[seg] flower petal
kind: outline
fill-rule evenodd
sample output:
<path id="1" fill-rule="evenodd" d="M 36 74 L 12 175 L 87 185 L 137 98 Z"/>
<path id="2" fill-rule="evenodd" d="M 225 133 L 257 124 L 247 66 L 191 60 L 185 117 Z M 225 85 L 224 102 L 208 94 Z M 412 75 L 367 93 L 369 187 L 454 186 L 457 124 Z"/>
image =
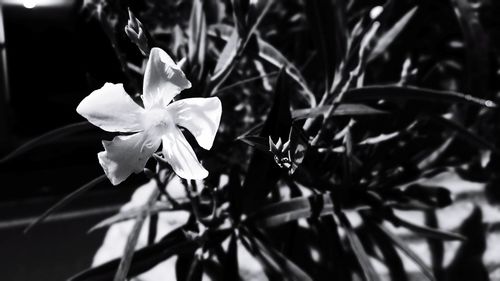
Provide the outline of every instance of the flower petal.
<path id="1" fill-rule="evenodd" d="M 111 141 L 103 141 L 103 144 L 105 151 L 98 153 L 99 162 L 103 168 L 107 176 L 114 186 L 123 181 L 134 172 L 137 173 L 142 172 L 147 161 L 158 148 L 160 144 L 160 139 L 155 139 L 145 132 L 140 132 L 135 134 L 126 136 L 117 136 Z"/>
<path id="2" fill-rule="evenodd" d="M 162 140 L 163 142 L 163 154 L 166 161 L 170 164 L 177 175 L 185 179 L 202 179 L 208 177 L 208 172 L 199 162 L 192 148 L 185 138 L 180 129 L 176 128 L 163 136 Z"/>
<path id="3" fill-rule="evenodd" d="M 174 118 L 177 125 L 184 127 L 190 131 L 196 139 L 200 146 L 208 150 L 211 148 L 216 134 L 219 127 L 222 111 L 221 103 L 218 97 L 213 97 L 211 98 L 191 98 L 179 100 L 174 102 L 167 107 L 168 110 Z"/>
<path id="4" fill-rule="evenodd" d="M 141 119 L 144 109 L 134 102 L 131 98 L 125 91 L 122 84 L 117 84 L 107 83 L 101 88 L 94 91 L 80 102 L 76 110 L 79 114 L 86 118 L 89 122 L 99 127 L 104 130 L 112 132 L 137 132 L 142 130 Z"/>
<path id="5" fill-rule="evenodd" d="M 143 91 L 143 101 L 146 109 L 152 108 L 153 106 L 158 105 L 166 106 L 173 98 L 183 90 L 191 87 L 191 84 L 183 72 L 166 52 L 159 48 L 152 48 L 146 68 L 144 76 Z"/>

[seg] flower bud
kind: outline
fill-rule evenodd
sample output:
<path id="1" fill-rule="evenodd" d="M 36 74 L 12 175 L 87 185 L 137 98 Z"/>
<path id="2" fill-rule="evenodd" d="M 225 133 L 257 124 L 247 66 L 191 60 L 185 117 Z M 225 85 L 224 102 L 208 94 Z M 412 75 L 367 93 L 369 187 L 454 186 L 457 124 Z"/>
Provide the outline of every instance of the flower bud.
<path id="1" fill-rule="evenodd" d="M 139 49 L 144 56 L 148 56 L 150 51 L 148 44 L 148 40 L 142 24 L 133 14 L 130 9 L 128 11 L 129 15 L 129 19 L 127 24 L 125 27 L 125 32 L 129 38 Z"/>

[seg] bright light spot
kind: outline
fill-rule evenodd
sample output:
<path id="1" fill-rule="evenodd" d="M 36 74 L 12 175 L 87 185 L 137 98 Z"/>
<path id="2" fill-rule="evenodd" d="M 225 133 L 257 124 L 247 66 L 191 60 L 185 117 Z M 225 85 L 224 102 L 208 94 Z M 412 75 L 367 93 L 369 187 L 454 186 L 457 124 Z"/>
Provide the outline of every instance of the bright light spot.
<path id="1" fill-rule="evenodd" d="M 321 257 L 321 256 L 318 250 L 314 248 L 311 248 L 310 251 L 311 257 L 313 261 L 318 262 L 320 261 Z"/>
<path id="2" fill-rule="evenodd" d="M 373 7 L 370 11 L 370 17 L 371 19 L 375 19 L 382 13 L 383 9 L 383 7 L 381 6 L 377 6 Z"/>
<path id="3" fill-rule="evenodd" d="M 38 5 L 37 0 L 24 0 L 23 2 L 23 6 L 26 8 L 31 9 Z"/>

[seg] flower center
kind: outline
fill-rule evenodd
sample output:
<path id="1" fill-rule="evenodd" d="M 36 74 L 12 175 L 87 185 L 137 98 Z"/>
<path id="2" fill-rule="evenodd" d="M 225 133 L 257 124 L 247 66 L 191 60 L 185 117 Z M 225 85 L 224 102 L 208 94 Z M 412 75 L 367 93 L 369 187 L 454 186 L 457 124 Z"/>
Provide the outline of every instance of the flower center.
<path id="1" fill-rule="evenodd" d="M 165 133 L 175 125 L 172 117 L 170 113 L 166 110 L 162 108 L 153 108 L 146 111 L 144 116 L 143 123 L 145 130 L 149 131 L 154 134 L 155 134 L 159 137 Z"/>

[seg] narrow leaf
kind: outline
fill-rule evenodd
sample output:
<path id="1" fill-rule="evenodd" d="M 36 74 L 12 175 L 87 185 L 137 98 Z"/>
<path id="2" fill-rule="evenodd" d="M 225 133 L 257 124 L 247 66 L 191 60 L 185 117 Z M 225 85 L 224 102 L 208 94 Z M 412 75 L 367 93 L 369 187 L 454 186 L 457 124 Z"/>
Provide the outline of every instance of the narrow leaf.
<path id="1" fill-rule="evenodd" d="M 82 132 L 94 128 L 88 121 L 82 121 L 84 122 L 73 123 L 51 131 L 44 134 L 33 139 L 22 145 L 18 148 L 0 160 L 0 164 L 5 163 L 30 151 L 41 146 L 45 145 L 64 138 L 74 134 Z"/>
<path id="2" fill-rule="evenodd" d="M 489 70 L 491 65 L 490 60 L 490 43 L 488 38 L 488 34 L 484 30 L 478 10 L 485 9 L 478 6 L 487 5 L 486 2 L 479 2 L 475 3 L 467 0 L 454 0 L 450 1 L 454 8 L 455 13 L 460 24 L 462 30 L 465 43 L 466 63 L 466 74 L 464 77 L 467 90 L 474 93 L 476 96 L 483 97 L 487 94 L 487 86 L 489 83 Z"/>
<path id="3" fill-rule="evenodd" d="M 431 269 L 425 264 L 426 263 L 408 247 L 406 242 L 402 241 L 399 237 L 395 235 L 388 230 L 382 225 L 378 224 L 373 224 L 379 231 L 393 242 L 399 249 L 419 266 L 427 280 L 434 281 L 435 279 Z"/>
<path id="4" fill-rule="evenodd" d="M 311 39 L 314 41 L 316 50 L 318 50 L 318 61 L 322 68 L 321 71 L 324 73 L 319 73 L 317 78 L 321 80 L 324 85 L 324 91 L 327 91 L 334 77 L 335 70 L 345 58 L 346 53 L 347 41 L 346 23 L 345 18 L 346 8 L 343 1 L 338 1 L 319 0 L 315 1 L 305 1 L 305 12 L 309 25 L 309 31 L 311 34 Z"/>
<path id="5" fill-rule="evenodd" d="M 278 68 L 285 68 L 287 73 L 293 80 L 299 84 L 303 91 L 306 99 L 308 100 L 311 107 L 316 107 L 316 100 L 314 94 L 307 84 L 305 79 L 298 68 L 285 57 L 282 53 L 269 43 L 259 37 L 258 39 L 259 49 L 259 56 L 264 60 Z"/>
<path id="6" fill-rule="evenodd" d="M 135 250 L 143 225 L 148 214 L 145 212 L 139 212 L 137 216 L 133 226 L 128 236 L 124 251 L 123 256 L 118 267 L 118 269 L 114 277 L 114 281 L 125 281 L 129 271 Z M 147 201 L 144 206 L 146 208 L 152 206 L 156 201 L 160 192 L 159 188 L 155 188 L 151 193 Z"/>
<path id="7" fill-rule="evenodd" d="M 138 216 L 135 221 L 131 230 L 127 238 L 126 245 L 124 252 L 117 271 L 113 280 L 116 281 L 125 281 L 129 270 L 140 233 L 145 220 L 145 216 Z"/>
<path id="8" fill-rule="evenodd" d="M 457 123 L 442 117 L 435 116 L 433 119 L 434 120 L 448 128 L 457 132 L 459 137 L 460 137 L 467 142 L 474 146 L 481 148 L 490 150 L 500 156 L 500 150 L 495 147 L 492 143 L 486 140 L 474 133 L 465 128 L 461 125 Z"/>
<path id="9" fill-rule="evenodd" d="M 270 7 L 274 1 L 270 0 L 266 2 L 264 7 L 258 16 L 253 23 L 250 23 L 249 32 L 247 33 L 245 38 L 241 38 L 242 35 L 238 33 L 238 30 L 234 27 L 231 35 L 228 40 L 220 56 L 210 81 L 216 84 L 215 89 L 220 85 L 229 74 L 233 68 L 236 57 L 243 52 L 249 41 L 252 35 L 256 30 L 263 18 L 267 13 Z"/>
<path id="10" fill-rule="evenodd" d="M 465 240 L 466 238 L 462 235 L 437 229 L 431 228 L 424 226 L 417 225 L 402 219 L 394 215 L 388 218 L 395 226 L 401 226 L 406 228 L 421 235 L 432 238 L 440 239 L 445 240 Z"/>
<path id="11" fill-rule="evenodd" d="M 369 221 L 363 219 L 364 224 L 362 225 L 361 229 L 364 230 L 363 234 L 370 236 L 374 243 L 376 243 L 383 257 L 384 261 L 389 271 L 391 281 L 408 281 L 408 277 L 402 260 L 397 250 L 397 246 L 395 246 L 392 240 L 387 237 L 377 229 L 371 226 L 373 224 Z"/>
<path id="12" fill-rule="evenodd" d="M 487 242 L 488 231 L 484 225 L 483 217 L 481 209 L 479 206 L 474 206 L 474 208 L 470 215 L 465 219 L 460 227 L 460 231 L 467 239 L 456 252 L 451 263 L 447 268 L 445 276 L 447 276 L 448 280 L 463 280 L 486 281 L 495 280 L 489 276 L 491 276 L 488 268 L 483 261 L 484 253 L 492 246 Z"/>
<path id="13" fill-rule="evenodd" d="M 195 255 L 194 256 L 190 265 L 186 279 L 186 281 L 195 281 L 199 280 L 200 281 L 202 280 L 203 272 L 203 267 L 199 257 Z"/>
<path id="14" fill-rule="evenodd" d="M 272 227 L 284 224 L 288 222 L 303 218 L 310 218 L 314 211 L 320 216 L 333 213 L 333 205 L 330 198 L 330 194 L 326 193 L 317 198 L 315 195 L 307 197 L 298 197 L 268 205 L 263 207 L 248 216 L 248 220 L 254 222 L 258 225 L 264 227 Z M 321 202 L 321 205 L 319 209 L 315 205 L 314 207 L 315 202 Z"/>
<path id="15" fill-rule="evenodd" d="M 262 20 L 269 10 L 271 6 L 274 2 L 274 0 L 268 0 L 266 1 L 257 1 L 260 2 L 265 2 L 264 6 L 261 11 L 255 11 L 255 13 L 260 13 L 255 17 L 254 15 L 255 20 L 253 23 L 249 23 L 250 25 L 249 31 L 246 37 L 244 43 L 245 47 L 248 43 L 253 33 L 256 31 Z"/>
<path id="16" fill-rule="evenodd" d="M 144 207 L 135 208 L 125 211 L 121 211 L 117 214 L 103 220 L 94 226 L 88 231 L 89 233 L 101 228 L 109 226 L 114 224 L 120 222 L 128 220 L 135 218 L 141 214 L 146 212 L 150 215 L 156 214 L 160 212 L 167 211 L 171 211 L 172 209 L 171 205 L 161 204 L 158 202 L 156 205 L 149 209 L 145 209 Z"/>
<path id="17" fill-rule="evenodd" d="M 199 46 L 200 38 L 202 30 L 202 21 L 205 21 L 203 10 L 203 3 L 199 0 L 193 1 L 191 12 L 188 29 L 188 56 L 190 63 L 194 63 L 199 50 Z"/>
<path id="18" fill-rule="evenodd" d="M 439 280 L 443 280 L 445 272 L 444 269 L 444 260 L 445 252 L 444 241 L 435 239 L 427 239 L 428 244 L 430 253 L 430 264 L 432 268 L 435 279 Z M 437 214 L 437 210 L 430 210 L 424 212 L 425 222 L 426 225 L 435 228 L 439 228 L 439 223 Z"/>
<path id="19" fill-rule="evenodd" d="M 372 137 L 364 139 L 363 141 L 358 144 L 360 145 L 371 145 L 376 144 L 390 140 L 399 136 L 400 134 L 400 132 L 392 132 L 394 133 L 385 134 L 381 134 L 375 137 Z"/>
<path id="20" fill-rule="evenodd" d="M 269 150 L 268 139 L 258 136 L 243 136 L 236 139 L 242 141 L 251 146 L 263 152 L 269 152 Z"/>
<path id="21" fill-rule="evenodd" d="M 153 245 L 142 248 L 135 253 L 132 259 L 130 269 L 128 273 L 128 277 L 136 276 L 149 270 L 161 262 L 175 255 L 179 254 L 192 252 L 199 247 L 199 239 L 188 240 L 185 234 L 183 228 L 179 228 L 168 234 L 159 242 Z M 119 265 L 121 259 L 117 258 L 96 267 L 85 270 L 68 279 L 68 281 L 108 281 L 112 279 Z"/>
<path id="22" fill-rule="evenodd" d="M 233 29 L 233 31 L 220 55 L 214 70 L 214 73 L 210 80 L 214 81 L 219 80 L 227 71 L 227 70 L 235 60 L 241 39 L 236 29 Z"/>
<path id="23" fill-rule="evenodd" d="M 355 104 L 345 103 L 339 105 L 332 114 L 335 116 L 348 116 L 365 115 L 388 114 L 388 112 L 381 110 L 362 104 Z M 326 105 L 307 109 L 300 109 L 292 111 L 292 117 L 295 121 L 327 114 L 330 108 L 330 105 Z"/>
<path id="24" fill-rule="evenodd" d="M 42 222 L 53 213 L 59 210 L 88 191 L 102 182 L 106 179 L 106 175 L 101 175 L 79 188 L 73 192 L 66 196 L 46 211 L 39 217 L 27 226 L 23 233 L 27 234 L 32 228 L 36 226 Z"/>
<path id="25" fill-rule="evenodd" d="M 381 281 L 371 262 L 368 255 L 365 250 L 359 238 L 345 215 L 342 212 L 339 216 L 340 223 L 345 230 L 346 236 L 350 246 L 358 260 L 360 265 L 363 272 L 364 278 L 367 281 Z"/>
<path id="26" fill-rule="evenodd" d="M 263 266 L 266 274 L 270 280 L 297 281 L 302 281 L 313 280 L 309 275 L 298 266 L 278 251 L 271 246 L 264 244 L 264 242 L 250 233 L 246 232 L 244 237 L 241 240 L 249 252 L 252 253 Z"/>
<path id="27" fill-rule="evenodd" d="M 367 61 L 371 61 L 379 56 L 384 53 L 387 49 L 398 36 L 404 29 L 409 22 L 413 17 L 418 7 L 414 7 L 409 11 L 397 22 L 386 32 L 379 38 L 376 40 L 376 44 L 369 56 Z"/>
<path id="28" fill-rule="evenodd" d="M 230 278 L 226 279 L 228 280 L 235 281 L 241 280 L 241 278 L 239 272 L 238 250 L 238 240 L 237 235 L 233 234 L 230 239 L 228 249 L 227 256 L 227 260 L 229 268 L 226 268 L 227 273 Z"/>
<path id="29" fill-rule="evenodd" d="M 434 102 L 457 103 L 463 103 L 474 104 L 486 107 L 493 108 L 498 107 L 493 101 L 477 98 L 470 95 L 460 93 L 451 91 L 444 91 L 414 87 L 404 87 L 389 85 L 387 86 L 370 86 L 351 89 L 347 90 L 343 100 L 345 102 L 359 102 L 364 101 L 385 99 L 390 100 L 417 100 Z"/>

